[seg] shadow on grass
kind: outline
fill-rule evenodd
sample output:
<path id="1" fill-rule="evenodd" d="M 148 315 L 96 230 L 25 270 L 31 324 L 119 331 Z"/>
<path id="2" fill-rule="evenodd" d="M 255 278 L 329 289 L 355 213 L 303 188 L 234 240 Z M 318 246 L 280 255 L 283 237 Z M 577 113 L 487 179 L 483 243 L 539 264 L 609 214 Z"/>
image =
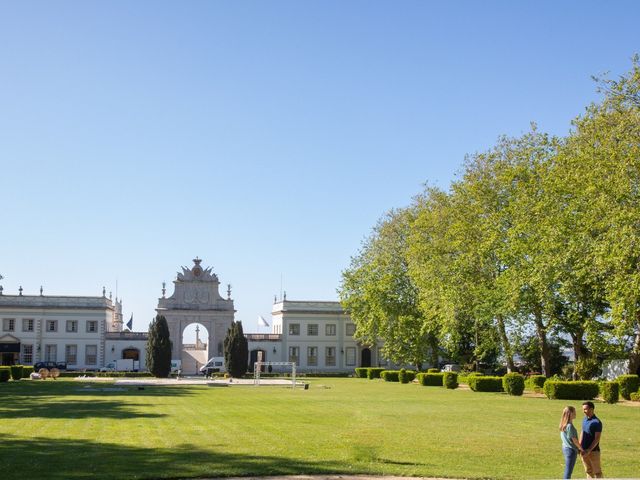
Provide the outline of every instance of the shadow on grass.
<path id="1" fill-rule="evenodd" d="M 139 387 L 134 385 L 116 385 L 110 382 L 98 382 L 94 383 L 69 380 L 65 381 L 30 381 L 10 382 L 0 385 L 0 395 L 4 399 L 13 399 L 18 400 L 35 396 L 123 396 L 158 396 L 167 397 L 193 395 L 193 388 L 205 388 L 198 386 L 178 386 L 156 385 Z"/>
<path id="2" fill-rule="evenodd" d="M 130 409 L 138 406 L 149 407 L 145 404 L 133 404 L 128 402 L 74 399 L 70 401 L 49 401 L 44 402 L 37 399 L 23 399 L 19 402 L 13 402 L 8 404 L 5 399 L 0 407 L 0 419 L 32 418 L 67 419 L 98 418 L 120 419 L 143 418 L 158 418 L 167 416 L 163 414 L 141 413 Z"/>
<path id="3" fill-rule="evenodd" d="M 137 411 L 137 407 L 149 408 L 149 401 L 137 403 L 132 399 L 147 397 L 159 397 L 168 398 L 194 394 L 191 389 L 183 387 L 161 386 L 150 386 L 140 390 L 136 387 L 117 387 L 112 384 L 87 384 L 71 382 L 17 382 L 0 387 L 0 419 L 32 418 L 67 419 L 99 418 L 120 419 L 145 418 L 158 418 L 166 416 L 165 414 L 146 413 Z"/>
<path id="4" fill-rule="evenodd" d="M 290 458 L 226 453 L 220 450 L 204 449 L 199 446 L 183 445 L 173 448 L 144 448 L 118 445 L 114 443 L 100 443 L 84 440 L 59 440 L 48 438 L 23 439 L 9 434 L 4 436 L 0 445 L 0 472 L 7 473 L 9 478 L 83 479 L 88 478 L 103 480 L 121 479 L 190 478 L 240 476 L 354 473 L 349 465 L 329 461 L 317 462 Z"/>

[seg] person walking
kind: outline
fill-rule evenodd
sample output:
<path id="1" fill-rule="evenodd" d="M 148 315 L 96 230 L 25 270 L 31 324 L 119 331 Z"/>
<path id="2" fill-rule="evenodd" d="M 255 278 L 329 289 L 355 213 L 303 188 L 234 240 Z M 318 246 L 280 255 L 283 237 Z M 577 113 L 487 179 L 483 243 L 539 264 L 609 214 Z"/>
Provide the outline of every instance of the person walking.
<path id="1" fill-rule="evenodd" d="M 576 417 L 576 409 L 572 406 L 566 406 L 563 410 L 559 427 L 562 446 L 562 451 L 565 461 L 565 467 L 562 479 L 570 479 L 579 453 L 583 452 L 578 439 L 577 431 L 572 422 Z"/>
<path id="2" fill-rule="evenodd" d="M 603 478 L 599 446 L 603 427 L 601 421 L 596 416 L 594 411 L 595 407 L 592 401 L 585 401 L 582 405 L 585 416 L 583 420 L 579 443 L 582 449 L 581 458 L 588 478 Z"/>

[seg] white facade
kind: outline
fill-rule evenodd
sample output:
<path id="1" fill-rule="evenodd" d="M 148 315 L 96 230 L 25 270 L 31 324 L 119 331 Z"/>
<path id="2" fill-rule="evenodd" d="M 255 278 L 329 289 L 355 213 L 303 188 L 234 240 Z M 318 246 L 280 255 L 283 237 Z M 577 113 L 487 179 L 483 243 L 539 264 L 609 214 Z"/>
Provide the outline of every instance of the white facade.
<path id="1" fill-rule="evenodd" d="M 30 365 L 40 361 L 66 362 L 69 369 L 95 369 L 104 364 L 105 356 L 105 335 L 121 327 L 121 302 L 111 300 L 104 295 L 100 297 L 75 297 L 67 296 L 23 295 L 20 288 L 20 295 L 8 295 L 0 294 L 0 345 L 1 363 L 5 365 L 16 363 Z"/>
<path id="2" fill-rule="evenodd" d="M 258 351 L 263 351 L 263 361 L 295 362 L 299 371 L 308 372 L 345 372 L 361 366 L 387 366 L 386 361 L 380 356 L 378 346 L 362 345 L 353 338 L 355 327 L 349 316 L 342 308 L 339 302 L 325 301 L 291 301 L 285 299 L 274 304 L 272 310 L 272 332 L 268 334 L 248 334 L 250 357 L 250 366 L 256 361 Z"/>

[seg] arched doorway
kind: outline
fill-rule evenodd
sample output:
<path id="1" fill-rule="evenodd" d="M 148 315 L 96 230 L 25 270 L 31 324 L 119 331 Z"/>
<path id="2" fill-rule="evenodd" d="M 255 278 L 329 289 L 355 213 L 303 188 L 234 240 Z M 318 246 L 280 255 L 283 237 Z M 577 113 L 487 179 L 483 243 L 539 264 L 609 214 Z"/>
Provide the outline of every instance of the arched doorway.
<path id="1" fill-rule="evenodd" d="M 360 366 L 363 367 L 371 367 L 371 350 L 368 348 L 363 348 L 361 351 L 361 362 Z"/>
<path id="2" fill-rule="evenodd" d="M 140 353 L 139 349 L 131 347 L 127 348 L 122 350 L 122 359 L 131 359 L 135 361 L 139 361 Z"/>
<path id="3" fill-rule="evenodd" d="M 208 343 L 209 333 L 206 327 L 199 323 L 191 323 L 185 327 L 182 333 L 181 369 L 184 375 L 195 375 L 199 373 L 199 369 L 206 364 L 209 358 L 209 347 Z"/>

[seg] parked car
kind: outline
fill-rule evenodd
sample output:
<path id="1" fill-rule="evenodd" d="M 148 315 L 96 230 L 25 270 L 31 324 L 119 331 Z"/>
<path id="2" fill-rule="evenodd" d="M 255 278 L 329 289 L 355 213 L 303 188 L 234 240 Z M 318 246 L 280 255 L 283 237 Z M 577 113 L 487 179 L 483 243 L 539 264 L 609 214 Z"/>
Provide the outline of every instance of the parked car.
<path id="1" fill-rule="evenodd" d="M 458 372 L 461 370 L 461 366 L 457 364 L 445 364 L 441 370 L 443 372 Z"/>
<path id="2" fill-rule="evenodd" d="M 45 368 L 49 370 L 56 368 L 60 370 L 66 370 L 67 366 L 66 362 L 42 361 L 44 362 L 36 362 L 34 365 L 34 371 L 36 372 L 40 370 L 41 368 Z"/>

